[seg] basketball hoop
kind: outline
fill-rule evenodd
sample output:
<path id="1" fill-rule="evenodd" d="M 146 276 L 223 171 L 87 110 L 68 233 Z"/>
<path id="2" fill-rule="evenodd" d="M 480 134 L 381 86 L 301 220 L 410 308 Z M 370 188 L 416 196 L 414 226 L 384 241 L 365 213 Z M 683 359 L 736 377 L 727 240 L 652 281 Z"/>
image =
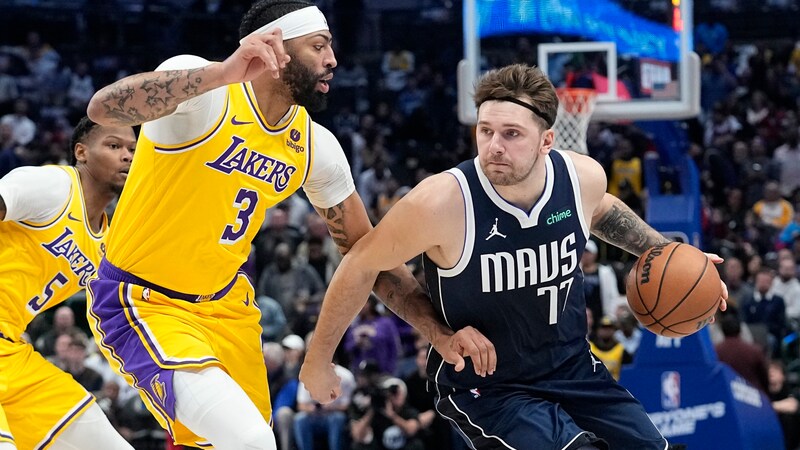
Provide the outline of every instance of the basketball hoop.
<path id="1" fill-rule="evenodd" d="M 556 120 L 553 127 L 555 134 L 555 149 L 573 150 L 583 154 L 588 154 L 586 143 L 586 136 L 589 124 L 597 99 L 596 90 L 584 88 L 558 88 L 556 91 L 560 101 Z"/>

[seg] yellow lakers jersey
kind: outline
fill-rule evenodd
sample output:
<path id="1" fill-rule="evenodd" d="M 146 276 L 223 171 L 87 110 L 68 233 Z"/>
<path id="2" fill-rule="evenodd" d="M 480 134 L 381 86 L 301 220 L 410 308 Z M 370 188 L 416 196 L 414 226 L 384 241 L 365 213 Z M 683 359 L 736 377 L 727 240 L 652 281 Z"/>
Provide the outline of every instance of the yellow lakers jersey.
<path id="1" fill-rule="evenodd" d="M 74 167 L 60 167 L 68 173 L 72 181 L 69 199 L 57 217 L 45 223 L 0 221 L 0 330 L 5 336 L 17 340 L 27 325 L 37 314 L 62 302 L 85 286 L 89 277 L 94 274 L 105 251 L 103 240 L 107 227 L 107 217 L 103 216 L 103 225 L 99 233 L 94 233 L 89 226 L 79 174 Z"/>
<path id="2" fill-rule="evenodd" d="M 173 147 L 151 141 L 144 133 L 139 138 L 134 160 L 114 217 L 114 226 L 110 232 L 107 257 L 109 262 L 123 270 L 156 285 L 187 294 L 205 295 L 217 292 L 228 284 L 250 253 L 252 240 L 261 227 L 267 209 L 280 202 L 301 187 L 307 177 L 312 161 L 312 123 L 304 107 L 292 106 L 287 120 L 274 127 L 269 125 L 259 110 L 250 83 L 229 85 L 226 106 L 214 126 L 198 139 Z"/>
<path id="3" fill-rule="evenodd" d="M 627 182 L 630 186 L 633 192 L 639 196 L 642 192 L 642 166 L 640 158 L 632 158 L 629 160 L 616 159 L 612 163 L 611 177 L 608 181 L 608 192 L 613 195 L 620 196 L 620 187 L 623 182 Z"/>
<path id="4" fill-rule="evenodd" d="M 615 346 L 608 350 L 602 350 L 592 342 L 590 342 L 590 346 L 591 350 L 604 364 L 614 379 L 618 380 L 621 372 L 622 365 L 624 354 L 624 347 L 621 343 L 617 343 Z"/>

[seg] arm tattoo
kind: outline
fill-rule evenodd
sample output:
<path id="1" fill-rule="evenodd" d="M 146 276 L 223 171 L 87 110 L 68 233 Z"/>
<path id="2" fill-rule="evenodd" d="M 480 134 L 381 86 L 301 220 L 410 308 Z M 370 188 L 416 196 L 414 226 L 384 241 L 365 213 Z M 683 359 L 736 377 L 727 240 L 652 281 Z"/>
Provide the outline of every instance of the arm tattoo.
<path id="1" fill-rule="evenodd" d="M 653 229 L 620 200 L 616 199 L 608 212 L 600 218 L 593 227 L 592 232 L 607 242 L 638 256 L 654 245 L 671 242 Z"/>
<path id="2" fill-rule="evenodd" d="M 181 102 L 205 93 L 210 88 L 202 86 L 204 67 L 195 69 L 163 71 L 139 74 L 119 81 L 101 90 L 100 102 L 104 109 L 106 115 L 121 126 L 136 125 L 162 117 L 172 112 Z"/>
<path id="3" fill-rule="evenodd" d="M 385 305 L 400 318 L 416 327 L 422 335 L 429 339 L 433 336 L 436 328 L 436 321 L 421 320 L 436 317 L 430 298 L 422 287 L 412 278 L 404 283 L 402 278 L 394 270 L 379 273 L 374 286 L 374 291 Z"/>
<path id="4" fill-rule="evenodd" d="M 349 237 L 347 235 L 344 224 L 344 215 L 345 211 L 344 202 L 342 202 L 330 208 L 315 208 L 320 215 L 324 217 L 330 234 L 342 255 L 346 254 L 350 249 L 354 243 L 350 241 Z"/>

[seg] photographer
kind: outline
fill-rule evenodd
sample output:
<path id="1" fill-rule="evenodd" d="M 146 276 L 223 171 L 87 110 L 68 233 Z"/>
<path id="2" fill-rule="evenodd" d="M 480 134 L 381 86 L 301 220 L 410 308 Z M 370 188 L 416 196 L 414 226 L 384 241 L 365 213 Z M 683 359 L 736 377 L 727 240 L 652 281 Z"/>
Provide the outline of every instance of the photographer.
<path id="1" fill-rule="evenodd" d="M 421 427 L 418 417 L 419 412 L 406 404 L 407 390 L 405 383 L 397 378 L 386 378 L 381 381 L 371 385 L 367 389 L 358 391 L 354 396 L 350 411 L 351 423 L 351 431 L 354 450 L 423 450 L 424 446 L 418 434 Z"/>

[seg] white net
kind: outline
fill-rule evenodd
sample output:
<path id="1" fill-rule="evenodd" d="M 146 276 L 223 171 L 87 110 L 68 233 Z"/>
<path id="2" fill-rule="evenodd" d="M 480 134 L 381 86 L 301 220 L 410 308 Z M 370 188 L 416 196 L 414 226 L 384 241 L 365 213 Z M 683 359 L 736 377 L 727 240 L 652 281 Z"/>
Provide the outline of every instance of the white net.
<path id="1" fill-rule="evenodd" d="M 580 88 L 558 88 L 557 93 L 560 100 L 556 120 L 553 127 L 555 134 L 555 141 L 554 148 L 576 151 L 587 155 L 586 135 L 591 117 L 597 99 L 596 90 Z"/>

